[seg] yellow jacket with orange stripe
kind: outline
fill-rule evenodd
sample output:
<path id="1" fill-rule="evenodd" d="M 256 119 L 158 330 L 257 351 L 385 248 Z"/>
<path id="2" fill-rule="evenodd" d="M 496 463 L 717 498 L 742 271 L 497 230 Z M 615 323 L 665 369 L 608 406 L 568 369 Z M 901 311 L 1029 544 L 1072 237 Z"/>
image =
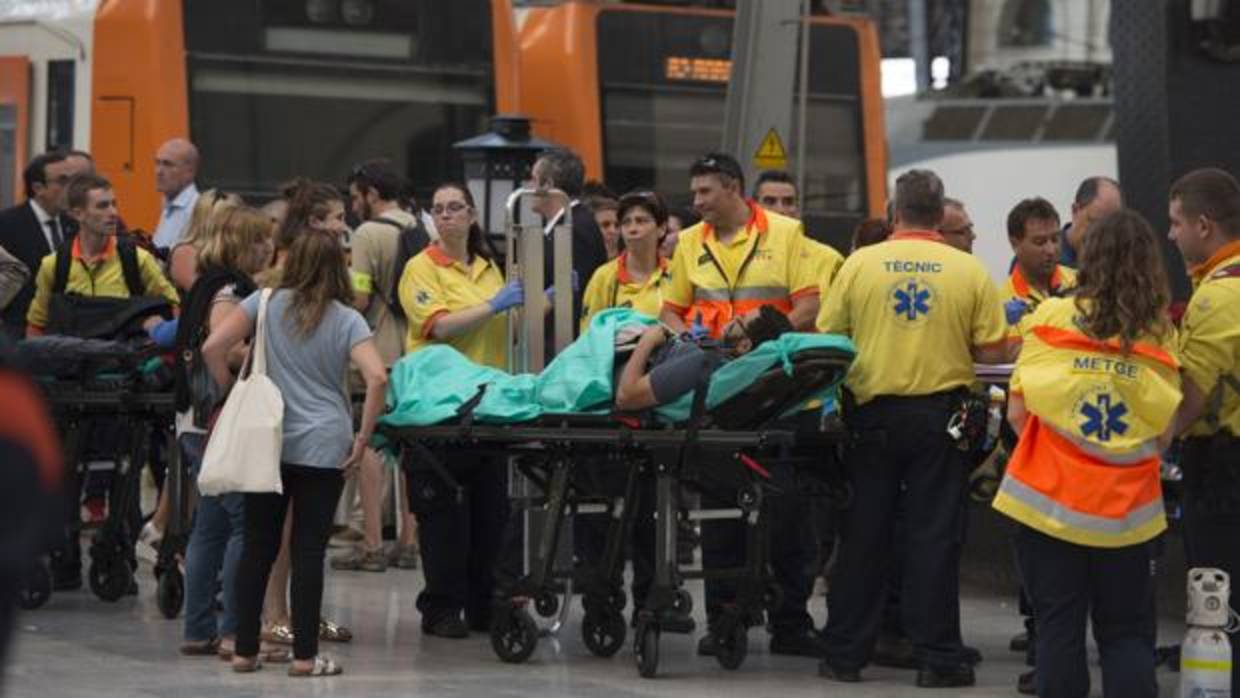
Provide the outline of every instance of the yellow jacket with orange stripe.
<path id="1" fill-rule="evenodd" d="M 720 337 L 725 326 L 736 316 L 765 305 L 772 305 L 785 313 L 791 312 L 795 298 L 818 295 L 819 280 L 806 247 L 807 241 L 800 222 L 763 209 L 750 201 L 751 216 L 747 224 L 728 244 L 721 244 L 710 224 L 703 222 L 684 230 L 680 235 L 670 270 L 671 280 L 663 289 L 663 308 L 673 310 L 689 326 L 699 314 L 713 337 Z"/>
<path id="2" fill-rule="evenodd" d="M 1027 323 L 1020 357 L 1012 381 L 1012 392 L 1023 396 L 1029 415 L 993 506 L 1004 514 L 1047 535 L 1084 546 L 1111 548 L 1138 544 L 1150 540 L 1166 528 L 1160 481 L 1158 438 L 1169 425 L 1182 396 L 1174 332 L 1169 326 L 1162 337 L 1144 336 L 1126 354 L 1116 340 L 1100 341 L 1083 334 L 1076 323 L 1079 311 L 1073 298 L 1051 298 L 1042 302 Z"/>

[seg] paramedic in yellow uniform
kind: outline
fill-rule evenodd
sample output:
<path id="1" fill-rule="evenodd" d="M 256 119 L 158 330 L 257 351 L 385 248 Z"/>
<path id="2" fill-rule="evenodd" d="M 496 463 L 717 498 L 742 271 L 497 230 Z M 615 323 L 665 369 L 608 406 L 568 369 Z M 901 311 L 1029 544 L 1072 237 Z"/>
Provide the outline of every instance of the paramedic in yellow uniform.
<path id="1" fill-rule="evenodd" d="M 1090 622 L 1100 651 L 1104 694 L 1137 698 L 1156 697 L 1153 595 L 1150 542 L 1167 528 L 1160 483 L 1160 452 L 1171 436 L 1173 420 L 1181 395 L 1175 332 L 1166 315 L 1170 292 L 1157 239 L 1148 224 L 1136 212 L 1120 211 L 1093 223 L 1083 241 L 1078 290 L 1072 297 L 1044 300 L 1023 325 L 1023 345 L 1012 381 L 1009 420 L 1020 436 L 993 507 L 1018 523 L 1016 544 L 1022 579 L 1032 604 L 1036 623 L 1037 695 L 1070 698 L 1085 698 L 1091 693 L 1085 633 Z"/>
<path id="2" fill-rule="evenodd" d="M 1172 186 L 1170 201 L 1171 237 L 1191 267 L 1195 289 L 1183 317 L 1179 339 L 1184 381 L 1184 402 L 1177 420 L 1177 432 L 1185 437 L 1180 461 L 1184 474 L 1183 529 L 1188 567 L 1220 568 L 1232 577 L 1231 606 L 1240 607 L 1240 519 L 1240 392 L 1240 184 L 1230 173 L 1215 169 L 1191 171 Z M 1240 638 L 1232 638 L 1231 684 L 1233 692 L 1240 688 Z"/>
<path id="3" fill-rule="evenodd" d="M 671 281 L 664 289 L 660 320 L 674 331 L 721 339 L 725 327 L 736 317 L 768 304 L 786 314 L 796 330 L 811 331 L 818 306 L 819 282 L 806 247 L 807 240 L 800 222 L 767 210 L 745 197 L 744 175 L 739 163 L 728 154 L 712 153 L 692 164 L 689 173 L 695 208 L 704 220 L 681 232 L 671 265 Z M 784 589 L 783 605 L 770 615 L 772 653 L 817 656 L 821 650 L 804 605 L 812 587 L 804 557 L 812 552 L 801 537 L 772 535 L 770 557 L 777 583 Z M 718 654 L 718 640 L 729 640 L 736 622 L 749 622 L 728 611 L 735 607 L 736 585 L 732 580 L 711 580 L 704 583 L 708 632 L 699 642 L 698 653 L 710 656 Z M 744 528 L 738 520 L 714 520 L 701 523 L 703 565 L 709 569 L 734 568 L 744 564 Z M 807 526 L 808 514 L 799 514 L 788 500 L 772 507 L 771 531 Z M 702 505 L 710 509 L 735 507 L 735 496 L 702 496 Z"/>
<path id="4" fill-rule="evenodd" d="M 1042 198 L 1020 200 L 1009 213 L 1007 220 L 1008 237 L 1016 260 L 1001 293 L 1008 322 L 1011 327 L 1009 335 L 1012 340 L 1018 340 L 1020 336 L 1019 322 L 1047 298 L 1062 296 L 1075 286 L 1076 271 L 1058 263 L 1062 244 L 1058 213 L 1050 202 Z"/>
<path id="5" fill-rule="evenodd" d="M 426 584 L 416 601 L 425 634 L 448 638 L 466 638 L 470 632 L 487 632 L 491 620 L 494 573 L 508 516 L 507 479 L 505 464 L 459 448 L 451 453 L 450 469 L 465 491 L 461 500 L 430 469 L 415 469 L 407 478 L 410 508 L 417 517 Z M 477 223 L 477 211 L 467 187 L 447 183 L 434 192 L 431 211 L 440 238 L 408 262 L 399 282 L 399 296 L 408 316 L 409 334 L 405 347 L 412 353 L 436 343 L 448 344 L 479 364 L 507 370 L 507 337 L 504 313 L 522 303 L 523 290 L 519 281 L 505 282 Z"/>
<path id="6" fill-rule="evenodd" d="M 619 256 L 597 269 L 589 281 L 583 295 L 581 332 L 585 332 L 595 314 L 609 308 L 629 308 L 653 317 L 658 317 L 662 304 L 662 289 L 669 282 L 668 262 L 659 252 L 660 244 L 667 231 L 668 212 L 665 204 L 655 192 L 630 192 L 621 197 L 617 214 L 623 249 Z"/>
<path id="7" fill-rule="evenodd" d="M 860 249 L 847 258 L 823 304 L 817 325 L 821 331 L 850 335 L 858 347 L 857 358 L 848 375 L 845 420 L 855 437 L 845 457 L 853 479 L 854 499 L 845 516 L 836 569 L 828 597 L 828 621 L 824 633 L 825 651 L 819 674 L 836 681 L 855 682 L 873 655 L 891 548 L 893 512 L 899 504 L 907 517 L 907 540 L 904 546 L 902 603 L 904 623 L 920 665 L 916 684 L 925 687 L 971 686 L 975 680 L 960 635 L 958 569 L 967 455 L 946 432 L 974 378 L 973 361 L 992 363 L 1004 360 L 1006 328 L 997 289 L 982 264 L 974 257 L 946 244 L 936 229 L 944 214 L 943 184 L 933 172 L 915 169 L 898 178 L 893 203 L 894 231 L 889 240 Z"/>

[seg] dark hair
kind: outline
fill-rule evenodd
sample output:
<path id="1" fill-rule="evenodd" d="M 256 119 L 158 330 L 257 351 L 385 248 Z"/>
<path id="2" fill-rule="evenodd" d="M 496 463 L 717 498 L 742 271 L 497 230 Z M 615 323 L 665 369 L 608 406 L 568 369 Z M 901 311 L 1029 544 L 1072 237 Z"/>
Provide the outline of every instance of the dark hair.
<path id="1" fill-rule="evenodd" d="M 476 221 L 469 228 L 467 240 L 467 251 L 471 258 L 475 256 L 480 256 L 494 264 L 498 259 L 498 255 L 487 236 Z M 432 194 L 432 200 L 435 193 L 444 189 L 452 189 L 460 192 L 468 205 L 477 212 L 475 201 L 468 187 L 458 182 L 448 181 L 437 186 Z"/>
<path id="2" fill-rule="evenodd" d="M 1120 190 L 1119 182 L 1109 177 L 1101 176 L 1094 176 L 1085 179 L 1079 184 L 1073 199 L 1075 205 L 1079 207 L 1088 205 L 1096 199 L 1104 182 L 1112 185 Z"/>
<path id="3" fill-rule="evenodd" d="M 554 148 L 545 151 L 539 155 L 538 161 L 544 162 L 544 174 L 552 183 L 554 187 L 559 189 L 572 198 L 577 198 L 582 195 L 585 177 L 585 169 L 583 161 L 576 153 L 570 150 L 559 148 Z"/>
<path id="4" fill-rule="evenodd" d="M 1192 171 L 1179 178 L 1172 186 L 1169 199 L 1178 199 L 1185 214 L 1192 216 L 1203 216 L 1218 224 L 1228 237 L 1240 237 L 1240 183 L 1230 174 L 1223 170 L 1215 168 L 1205 168 Z"/>
<path id="5" fill-rule="evenodd" d="M 598 180 L 588 180 L 583 185 L 581 193 L 582 198 L 595 198 L 617 200 L 619 196 L 605 184 Z"/>
<path id="6" fill-rule="evenodd" d="M 47 184 L 46 175 L 46 167 L 51 164 L 62 162 L 66 159 L 65 153 L 58 151 L 50 151 L 37 156 L 30 161 L 23 171 L 23 176 L 26 198 L 34 198 L 33 184 Z"/>
<path id="7" fill-rule="evenodd" d="M 1121 210 L 1092 223 L 1084 238 L 1080 268 L 1077 279 L 1076 305 L 1081 314 L 1077 324 L 1091 337 L 1103 341 L 1117 336 L 1125 352 L 1129 351 L 1135 341 L 1145 334 L 1163 336 L 1167 328 L 1166 314 L 1170 293 L 1159 242 L 1152 228 L 1140 214 L 1130 210 Z"/>
<path id="8" fill-rule="evenodd" d="M 353 299 L 353 287 L 347 266 L 344 248 L 337 236 L 306 226 L 294 235 L 279 283 L 279 288 L 291 290 L 294 294 L 289 307 L 296 330 L 303 336 L 309 336 L 319 324 L 334 300 L 349 305 Z"/>
<path id="9" fill-rule="evenodd" d="M 890 223 L 885 218 L 870 218 L 861 221 L 853 230 L 852 239 L 852 249 L 858 249 L 882 242 L 888 239 L 892 231 Z"/>
<path id="10" fill-rule="evenodd" d="M 346 185 L 356 185 L 363 195 L 369 191 L 374 191 L 379 198 L 386 201 L 400 201 L 409 188 L 404 177 L 397 173 L 388 159 L 381 158 L 365 161 L 356 166 L 346 180 Z"/>
<path id="11" fill-rule="evenodd" d="M 796 188 L 796 183 L 791 174 L 784 170 L 764 170 L 758 176 L 754 185 L 753 196 L 757 197 L 759 191 L 763 184 L 768 183 L 782 183 L 789 184 Z"/>
<path id="12" fill-rule="evenodd" d="M 73 177 L 68 184 L 66 199 L 68 208 L 72 209 L 86 206 L 89 202 L 89 192 L 98 189 L 111 189 L 112 185 L 108 180 L 96 174 L 87 173 Z"/>
<path id="13" fill-rule="evenodd" d="M 1051 203 L 1045 199 L 1040 197 L 1022 199 L 1011 210 L 1007 218 L 1007 232 L 1010 239 L 1018 241 L 1023 239 L 1027 223 L 1031 220 L 1046 221 L 1054 221 L 1057 228 L 1060 221 L 1059 214 Z"/>
<path id="14" fill-rule="evenodd" d="M 83 158 L 93 163 L 95 158 L 87 151 L 75 149 L 65 151 L 66 158 L 75 156 Z"/>
<path id="15" fill-rule="evenodd" d="M 933 171 L 922 169 L 912 169 L 897 177 L 892 204 L 894 214 L 905 224 L 933 229 L 939 225 L 944 213 L 944 188 L 941 180 Z"/>
<path id="16" fill-rule="evenodd" d="M 736 182 L 738 191 L 743 193 L 745 189 L 745 179 L 742 167 L 734 157 L 725 153 L 709 153 L 693 163 L 690 168 L 689 173 L 690 178 L 708 175 L 716 175 L 725 183 Z"/>
<path id="17" fill-rule="evenodd" d="M 684 207 L 679 207 L 669 210 L 669 218 L 673 216 L 679 219 L 683 228 L 687 228 L 697 224 L 701 221 L 700 217 L 692 208 Z"/>
<path id="18" fill-rule="evenodd" d="M 285 186 L 281 194 L 289 203 L 288 210 L 275 239 L 276 250 L 290 250 L 295 240 L 308 226 L 311 219 L 327 217 L 332 202 L 344 203 L 345 197 L 337 188 L 332 185 L 303 178 L 298 178 Z"/>
<path id="19" fill-rule="evenodd" d="M 764 305 L 759 307 L 757 317 L 753 318 L 743 329 L 745 334 L 750 340 L 755 349 L 768 341 L 776 339 L 786 332 L 792 332 L 794 328 L 786 315 L 772 305 Z"/>
<path id="20" fill-rule="evenodd" d="M 657 224 L 661 226 L 666 224 L 669 216 L 667 206 L 659 195 L 652 191 L 632 191 L 623 195 L 618 202 L 617 219 L 622 220 L 630 209 L 641 207 L 651 214 Z"/>

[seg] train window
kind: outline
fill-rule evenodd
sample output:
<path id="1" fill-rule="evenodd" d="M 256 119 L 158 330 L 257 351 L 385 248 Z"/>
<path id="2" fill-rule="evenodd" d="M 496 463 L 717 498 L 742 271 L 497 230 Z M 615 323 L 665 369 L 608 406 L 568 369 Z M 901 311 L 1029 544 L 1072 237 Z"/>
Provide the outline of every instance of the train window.
<path id="1" fill-rule="evenodd" d="M 461 173 L 459 159 L 450 144 L 485 131 L 494 106 L 489 5 L 486 0 L 461 0 L 450 3 L 411 3 L 404 0 L 276 0 L 245 4 L 232 13 L 219 12 L 215 1 L 186 0 L 186 37 L 189 56 L 190 118 L 191 137 L 210 157 L 204 158 L 201 177 L 213 185 L 259 197 L 272 196 L 278 183 L 297 175 L 339 183 L 359 160 L 387 156 L 413 180 L 416 194 L 425 197 L 436 183 Z"/>
<path id="2" fill-rule="evenodd" d="M 73 145 L 76 63 L 71 60 L 53 60 L 48 62 L 47 79 L 46 143 L 45 150 L 71 149 Z"/>
<path id="3" fill-rule="evenodd" d="M 687 169 L 700 154 L 720 147 L 727 82 L 718 79 L 730 56 L 732 19 L 709 15 L 605 10 L 598 15 L 598 59 L 601 96 L 605 181 L 616 191 L 649 185 L 683 203 L 687 196 Z M 810 97 L 807 108 L 806 184 L 803 198 L 806 218 L 827 226 L 835 218 L 856 219 L 865 208 L 866 202 L 860 98 L 859 44 L 854 30 L 846 26 L 815 25 L 810 38 Z M 794 109 L 794 125 L 788 143 L 790 156 L 798 152 L 796 119 L 800 116 Z"/>

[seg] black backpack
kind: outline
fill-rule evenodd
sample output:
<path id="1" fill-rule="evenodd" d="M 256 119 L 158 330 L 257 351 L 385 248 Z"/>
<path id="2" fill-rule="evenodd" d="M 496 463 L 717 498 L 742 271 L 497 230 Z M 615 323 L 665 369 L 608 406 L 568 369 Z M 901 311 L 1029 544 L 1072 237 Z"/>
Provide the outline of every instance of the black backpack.
<path id="1" fill-rule="evenodd" d="M 178 324 L 174 356 L 174 390 L 176 410 L 183 412 L 193 407 L 195 425 L 204 429 L 216 407 L 225 398 L 225 393 L 211 377 L 202 358 L 201 349 L 206 338 L 209 315 L 219 290 L 228 285 L 233 285 L 237 297 L 244 298 L 256 291 L 254 281 L 236 270 L 207 268 L 202 270 L 186 298 Z"/>
<path id="2" fill-rule="evenodd" d="M 132 243 L 118 239 L 116 247 L 129 297 L 89 296 L 66 292 L 71 266 L 73 262 L 72 240 L 57 248 L 46 333 L 92 339 L 125 339 L 143 334 L 142 323 L 152 315 L 159 315 L 167 319 L 172 319 L 172 306 L 166 298 L 147 295 L 139 267 L 137 249 Z"/>
<path id="3" fill-rule="evenodd" d="M 391 286 L 385 293 L 378 293 L 392 313 L 399 319 L 405 320 L 407 316 L 399 298 L 399 283 L 405 267 L 410 260 L 425 249 L 430 243 L 430 237 L 420 218 L 415 215 L 415 223 L 410 226 L 403 226 L 396 221 L 380 217 L 369 221 L 391 226 L 398 229 L 399 233 L 397 248 L 391 275 Z"/>

